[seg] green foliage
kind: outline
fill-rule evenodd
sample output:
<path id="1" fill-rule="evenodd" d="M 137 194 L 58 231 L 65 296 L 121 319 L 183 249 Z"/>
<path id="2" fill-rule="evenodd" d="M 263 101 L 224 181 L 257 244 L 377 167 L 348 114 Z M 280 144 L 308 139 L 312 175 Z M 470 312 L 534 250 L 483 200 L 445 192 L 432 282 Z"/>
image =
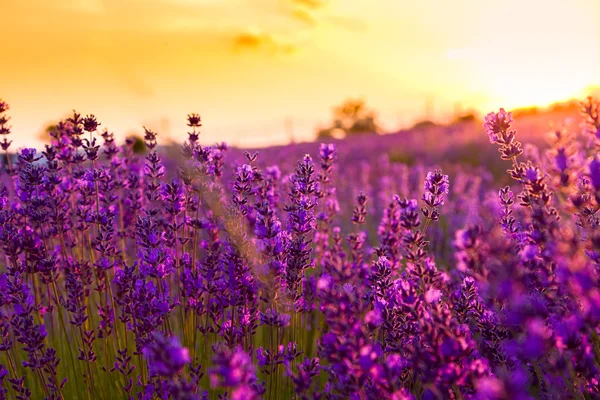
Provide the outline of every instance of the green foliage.
<path id="1" fill-rule="evenodd" d="M 37 139 L 44 143 L 49 143 L 51 142 L 51 138 L 50 133 L 54 131 L 57 127 L 57 124 L 48 124 L 38 135 Z"/>
<path id="2" fill-rule="evenodd" d="M 135 135 L 133 135 L 128 138 L 129 141 L 130 139 L 133 143 L 133 152 L 136 154 L 142 154 L 146 153 L 147 149 L 146 145 L 142 137 Z"/>
<path id="3" fill-rule="evenodd" d="M 415 164 L 417 160 L 415 159 L 417 158 L 414 152 L 394 151 L 389 153 L 389 158 L 390 162 L 395 163 L 403 164 L 409 166 L 411 166 Z"/>

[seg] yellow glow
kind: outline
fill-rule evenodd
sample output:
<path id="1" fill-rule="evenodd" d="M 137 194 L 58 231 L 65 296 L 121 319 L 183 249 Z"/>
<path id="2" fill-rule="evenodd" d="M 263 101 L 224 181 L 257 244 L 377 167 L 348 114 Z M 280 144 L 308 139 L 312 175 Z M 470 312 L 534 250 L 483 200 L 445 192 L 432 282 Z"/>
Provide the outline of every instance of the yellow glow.
<path id="1" fill-rule="evenodd" d="M 600 3 L 595 0 L 550 1 L 526 0 L 485 1 L 477 0 L 366 1 L 316 0 L 86 0 L 82 1 L 0 0 L 3 18 L 0 33 L 4 39 L 0 67 L 0 97 L 11 103 L 16 144 L 24 145 L 48 123 L 64 116 L 73 109 L 94 114 L 120 137 L 147 124 L 177 140 L 186 135 L 185 116 L 190 112 L 200 112 L 205 122 L 203 141 L 225 140 L 245 145 L 287 142 L 286 120 L 293 118 L 295 140 L 312 139 L 316 125 L 328 121 L 331 107 L 348 97 L 363 96 L 371 107 L 379 111 L 384 127 L 392 130 L 424 116 L 426 102 L 433 104 L 434 117 L 443 118 L 451 114 L 456 103 L 485 112 L 502 106 L 508 108 L 547 104 L 583 94 L 586 87 L 600 84 Z"/>

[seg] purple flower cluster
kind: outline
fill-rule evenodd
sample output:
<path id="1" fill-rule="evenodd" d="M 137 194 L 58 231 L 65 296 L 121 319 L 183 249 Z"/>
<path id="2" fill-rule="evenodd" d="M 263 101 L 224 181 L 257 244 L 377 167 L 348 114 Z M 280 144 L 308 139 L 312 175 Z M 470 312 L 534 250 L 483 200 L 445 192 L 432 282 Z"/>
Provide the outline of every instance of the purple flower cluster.
<path id="1" fill-rule="evenodd" d="M 585 121 L 580 132 L 561 127 L 552 133 L 549 148 L 537 149 L 520 143 L 512 114 L 502 109 L 485 117 L 484 129 L 509 168 L 503 188 L 483 169 L 470 170 L 459 162 L 440 169 L 423 163 L 410 167 L 395 163 L 379 152 L 356 155 L 349 141 L 312 148 L 315 159 L 300 145 L 255 153 L 201 144 L 201 116 L 189 113 L 187 141 L 178 149 L 161 147 L 158 133 L 145 129 L 145 155 L 139 155 L 131 138 L 120 145 L 95 117 L 76 114 L 56 125 L 44 150 L 24 148 L 11 158 L 8 105 L 0 100 L 0 143 L 5 151 L 0 190 L 0 399 L 272 399 L 333 400 L 600 398 L 600 124 L 598 103 L 590 99 L 582 105 Z"/>

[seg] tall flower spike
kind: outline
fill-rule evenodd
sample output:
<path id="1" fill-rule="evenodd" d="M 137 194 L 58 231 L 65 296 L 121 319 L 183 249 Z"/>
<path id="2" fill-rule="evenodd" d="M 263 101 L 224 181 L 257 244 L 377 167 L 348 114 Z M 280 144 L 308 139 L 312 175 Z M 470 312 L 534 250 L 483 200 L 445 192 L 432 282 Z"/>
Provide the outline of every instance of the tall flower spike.
<path id="1" fill-rule="evenodd" d="M 590 162 L 589 167 L 589 175 L 592 185 L 596 191 L 600 191 L 600 160 L 597 158 L 595 158 Z"/>
<path id="2" fill-rule="evenodd" d="M 365 223 L 365 219 L 367 212 L 366 206 L 368 198 L 364 193 L 360 193 L 357 197 L 357 204 L 354 209 L 352 220 L 354 224 L 360 225 Z"/>
<path id="3" fill-rule="evenodd" d="M 255 387 L 256 381 L 256 375 L 255 368 L 249 355 L 239 347 L 234 350 L 229 349 L 224 346 L 213 346 L 213 366 L 209 371 L 210 384 L 212 388 L 226 388 L 232 391 L 232 399 L 240 400 L 244 399 L 249 400 L 258 400 L 260 396 Z"/>
<path id="4" fill-rule="evenodd" d="M 516 130 L 513 129 L 514 120 L 511 113 L 501 108 L 498 113 L 489 113 L 485 118 L 484 128 L 489 137 L 490 143 L 500 144 L 500 151 L 502 155 L 502 159 L 508 160 L 513 159 L 523 153 L 522 147 L 521 143 L 515 140 L 516 134 Z"/>
<path id="5" fill-rule="evenodd" d="M 153 151 L 157 144 L 157 134 L 151 130 L 147 128 L 144 127 L 144 132 L 145 132 L 144 136 L 144 140 L 147 147 L 150 151 Z"/>
<path id="6" fill-rule="evenodd" d="M 190 113 L 187 118 L 189 127 L 200 127 L 202 126 L 201 119 L 200 115 L 195 113 Z"/>
<path id="7" fill-rule="evenodd" d="M 591 97 L 588 97 L 586 102 L 582 103 L 582 110 L 583 114 L 587 117 L 587 122 L 589 133 L 595 136 L 596 140 L 600 142 L 600 102 L 596 101 Z"/>
<path id="8" fill-rule="evenodd" d="M 424 193 L 422 199 L 428 207 L 422 209 L 422 212 L 429 221 L 437 221 L 439 218 L 439 213 L 438 208 L 444 204 L 444 197 L 449 191 L 449 180 L 448 175 L 444 175 L 441 170 L 436 170 L 433 172 L 429 172 L 424 183 Z"/>
<path id="9" fill-rule="evenodd" d="M 6 167 L 9 173 L 12 169 L 10 157 L 8 153 L 8 149 L 12 142 L 7 139 L 7 135 L 11 134 L 11 128 L 8 124 L 10 118 L 4 114 L 9 110 L 9 105 L 5 102 L 0 99 L 0 134 L 3 138 L 0 143 L 0 147 L 5 151 L 5 157 Z"/>
<path id="10" fill-rule="evenodd" d="M 501 107 L 498 113 L 492 112 L 486 115 L 485 119 L 484 128 L 489 136 L 490 143 L 500 143 L 505 144 L 513 140 L 510 136 L 506 136 L 507 133 L 511 131 L 514 120 L 511 112 L 507 112 Z"/>
<path id="11" fill-rule="evenodd" d="M 84 118 L 83 119 L 82 124 L 83 122 L 83 129 L 87 132 L 92 133 L 90 132 L 95 132 L 100 124 L 101 123 L 98 123 L 95 116 L 93 115 L 89 115 Z"/>
<path id="12" fill-rule="evenodd" d="M 199 138 L 200 133 L 198 129 L 202 127 L 201 119 L 200 115 L 195 113 L 190 113 L 187 118 L 188 122 L 187 126 L 192 128 L 192 132 L 188 132 L 188 141 L 192 148 L 194 147 Z"/>
<path id="13" fill-rule="evenodd" d="M 8 116 L 4 115 L 9 109 L 9 107 L 7 103 L 0 100 L 0 135 L 6 135 L 10 134 L 10 127 L 8 123 L 10 119 Z"/>
<path id="14" fill-rule="evenodd" d="M 190 358 L 188 348 L 182 347 L 177 337 L 165 337 L 161 334 L 154 334 L 154 341 L 145 347 L 142 351 L 148 362 L 151 373 L 158 376 L 167 377 L 172 377 L 178 374 L 182 370 L 184 366 L 190 362 Z"/>

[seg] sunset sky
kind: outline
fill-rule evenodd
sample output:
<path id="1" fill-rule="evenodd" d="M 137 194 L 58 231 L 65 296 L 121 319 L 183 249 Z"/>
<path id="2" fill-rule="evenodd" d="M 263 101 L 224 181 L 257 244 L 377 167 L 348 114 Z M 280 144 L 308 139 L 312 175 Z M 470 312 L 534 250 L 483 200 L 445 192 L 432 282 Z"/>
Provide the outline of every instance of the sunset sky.
<path id="1" fill-rule="evenodd" d="M 0 0 L 0 34 L 2 38 L 0 69 L 0 97 L 10 104 L 15 144 L 23 146 L 43 129 L 44 125 L 64 117 L 74 109 L 84 114 L 92 113 L 120 138 L 146 125 L 177 141 L 185 138 L 185 116 L 191 112 L 201 113 L 205 125 L 203 142 L 226 141 L 238 145 L 262 145 L 286 142 L 285 120 L 291 119 L 296 140 L 311 140 L 316 126 L 328 122 L 331 108 L 349 97 L 364 97 L 369 105 L 378 111 L 384 127 L 393 131 L 423 117 L 427 103 L 433 104 L 434 118 L 449 118 L 457 104 L 483 112 L 500 107 L 543 105 L 583 94 L 588 87 L 600 84 L 600 2 L 596 0 L 453 0 L 219 0 Z"/>

